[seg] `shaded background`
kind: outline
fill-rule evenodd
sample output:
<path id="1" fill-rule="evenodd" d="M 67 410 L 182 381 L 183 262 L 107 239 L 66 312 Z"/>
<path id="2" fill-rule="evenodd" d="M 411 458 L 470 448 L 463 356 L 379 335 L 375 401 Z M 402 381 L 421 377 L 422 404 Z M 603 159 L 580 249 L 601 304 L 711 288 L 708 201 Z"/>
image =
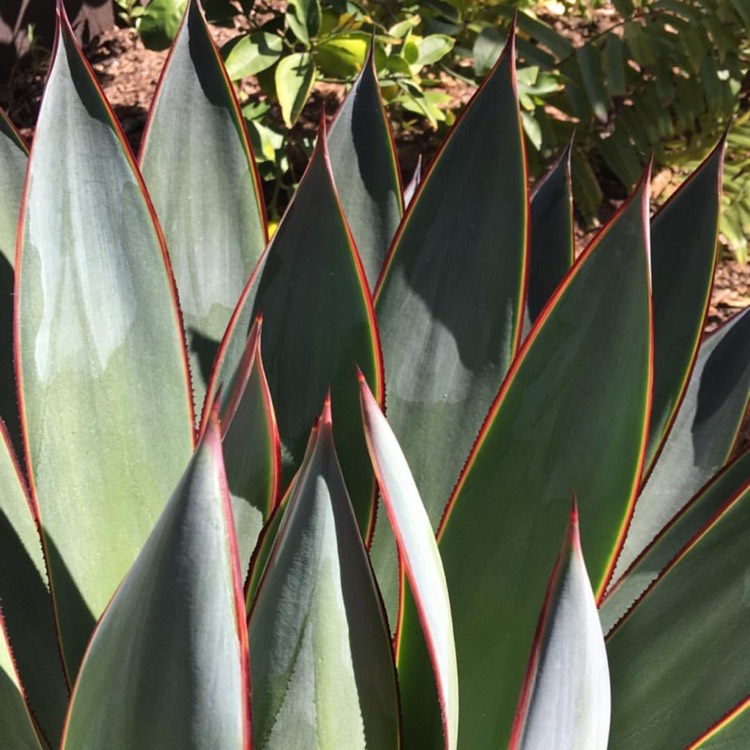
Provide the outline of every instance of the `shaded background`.
<path id="1" fill-rule="evenodd" d="M 49 49 L 53 43 L 55 23 L 55 0 L 0 0 L 0 84 L 6 82 L 10 78 L 19 57 L 29 51 L 28 27 L 33 24 L 35 38 L 40 45 Z M 109 0 L 65 0 L 65 6 L 79 41 L 86 42 L 114 24 L 113 3 Z"/>

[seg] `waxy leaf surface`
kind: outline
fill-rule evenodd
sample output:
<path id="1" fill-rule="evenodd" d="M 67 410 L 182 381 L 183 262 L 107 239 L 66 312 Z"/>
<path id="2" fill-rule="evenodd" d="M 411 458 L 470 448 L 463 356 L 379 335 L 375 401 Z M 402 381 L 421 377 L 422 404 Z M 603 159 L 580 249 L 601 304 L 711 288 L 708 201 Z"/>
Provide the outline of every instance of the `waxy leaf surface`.
<path id="1" fill-rule="evenodd" d="M 13 359 L 13 297 L 17 231 L 24 181 L 28 160 L 27 149 L 20 136 L 4 113 L 0 109 L 0 383 L 4 384 L 0 392 L 0 416 L 5 422 L 17 451 L 22 448 L 20 431 Z"/>
<path id="2" fill-rule="evenodd" d="M 356 371 L 358 365 L 378 398 L 383 398 L 381 361 L 368 286 L 332 181 L 323 131 L 301 183 L 240 303 L 226 335 L 212 388 L 222 387 L 240 361 L 251 322 L 261 313 L 263 318 L 262 357 L 281 438 L 284 485 L 288 483 L 300 465 L 310 431 L 330 388 L 339 457 L 360 526 L 366 536 L 373 521 L 374 481 L 362 430 Z"/>
<path id="3" fill-rule="evenodd" d="M 4 112 L 0 109 L 0 195 L 2 199 L 0 203 L 0 254 L 5 264 L 10 267 L 10 278 L 12 287 L 12 270 L 15 265 L 16 245 L 16 238 L 24 181 L 28 160 L 28 149 L 15 128 Z"/>
<path id="4" fill-rule="evenodd" d="M 611 710 L 609 677 L 605 645 L 596 605 L 581 550 L 577 511 L 573 510 L 563 548 L 553 573 L 539 622 L 515 721 L 510 746 L 512 750 L 606 750 Z"/>
<path id="5" fill-rule="evenodd" d="M 654 377 L 652 411 L 647 458 L 647 464 L 653 458 L 666 432 L 688 382 L 690 368 L 696 354 L 706 315 L 717 254 L 721 181 L 724 146 L 723 140 L 697 170 L 691 175 L 651 222 L 652 267 L 654 319 Z"/>
<path id="6" fill-rule="evenodd" d="M 255 750 L 318 749 L 393 750 L 399 747 L 398 702 L 389 634 L 363 542 L 349 499 L 334 449 L 329 410 L 327 406 L 303 473 L 297 478 L 249 620 L 251 664 L 253 679 L 252 705 Z"/>
<path id="7" fill-rule="evenodd" d="M 556 288 L 572 266 L 574 257 L 573 213 L 570 165 L 572 142 L 559 159 L 537 185 L 531 197 L 530 213 L 529 280 L 527 293 L 525 326 L 527 331 L 540 314 Z"/>
<path id="8" fill-rule="evenodd" d="M 71 702 L 63 745 L 64 750 L 158 748 L 162 750 L 250 750 L 247 634 L 231 509 L 222 460 L 219 429 L 213 417 L 193 458 L 148 540 L 97 626 L 83 662 Z"/>
<path id="9" fill-rule="evenodd" d="M 0 423 L 0 600 L 7 634 L 12 644 L 15 664 L 24 686 L 26 697 L 45 736 L 55 741 L 60 736 L 68 700 L 68 688 L 64 678 L 59 654 L 57 636 L 41 543 L 27 495 L 24 481 L 16 464 L 6 431 Z"/>
<path id="10" fill-rule="evenodd" d="M 746 410 L 750 386 L 750 309 L 738 314 L 704 341 L 700 348 L 694 370 L 670 433 L 649 477 L 639 496 L 622 553 L 617 563 L 615 581 L 657 534 L 727 460 Z"/>
<path id="11" fill-rule="evenodd" d="M 279 500 L 266 523 L 263 527 L 252 555 L 250 567 L 245 586 L 246 611 L 249 615 L 267 564 L 275 544 L 282 521 L 290 500 L 295 491 L 295 485 L 298 478 L 304 475 L 317 440 L 318 428 L 316 424 L 311 431 L 306 451 L 300 467 L 283 496 Z"/>
<path id="12" fill-rule="evenodd" d="M 388 420 L 405 454 L 434 529 L 438 522 L 491 403 L 515 353 L 521 326 L 527 227 L 526 176 L 511 43 L 477 93 L 441 149 L 410 205 L 386 263 L 376 296 L 376 311 L 386 376 Z M 391 607 L 396 596 L 397 581 L 394 543 L 385 525 L 374 537 L 372 558 L 385 599 Z"/>
<path id="13" fill-rule="evenodd" d="M 276 501 L 280 479 L 279 439 L 272 405 L 260 354 L 260 338 L 261 324 L 258 320 L 251 330 L 243 359 L 228 387 L 228 396 L 220 412 L 225 467 L 230 491 L 239 551 L 240 565 L 244 577 L 246 573 L 262 527 L 269 518 Z"/>
<path id="14" fill-rule="evenodd" d="M 75 42 L 67 20 L 63 19 L 41 108 L 27 180 L 16 282 L 17 368 L 32 491 L 39 506 L 66 667 L 72 680 L 93 626 L 152 529 L 191 454 L 193 421 L 185 353 L 174 293 L 161 239 L 136 169 L 118 126 Z"/>
<path id="15" fill-rule="evenodd" d="M 405 458 L 391 429 L 365 382 L 361 380 L 361 399 L 366 438 L 390 524 L 396 540 L 401 561 L 410 589 L 418 608 L 421 625 L 428 644 L 441 707 L 442 725 L 445 750 L 456 749 L 459 712 L 457 667 L 451 613 L 446 581 L 433 530 Z M 414 740 L 425 737 L 420 726 L 412 727 L 409 706 L 404 706 L 405 734 L 407 745 L 412 731 Z"/>
<path id="16" fill-rule="evenodd" d="M 388 250 L 401 218 L 402 210 L 401 187 L 392 138 L 381 99 L 372 49 L 366 63 L 330 126 L 328 141 L 332 172 L 345 214 L 362 261 L 370 289 L 374 289 Z"/>
<path id="17" fill-rule="evenodd" d="M 720 722 L 705 736 L 690 746 L 687 750 L 741 750 L 750 744 L 750 697 L 743 702 L 741 706 Z"/>
<path id="18" fill-rule="evenodd" d="M 605 632 L 608 632 L 637 599 L 671 562 L 685 545 L 709 523 L 716 514 L 729 500 L 749 491 L 750 485 L 750 451 L 746 451 L 709 482 L 675 517 L 644 550 L 614 587 L 608 592 L 600 608 L 600 615 Z"/>
<path id="19" fill-rule="evenodd" d="M 176 282 L 191 358 L 191 368 L 196 409 L 200 411 L 213 360 L 229 319 L 266 242 L 264 211 L 258 176 L 238 104 L 197 2 L 191 0 L 156 93 L 144 138 L 140 160 L 143 175 L 163 229 Z"/>
<path id="20" fill-rule="evenodd" d="M 750 640 L 747 636 L 747 572 L 750 565 L 750 548 L 747 541 L 750 530 L 750 492 L 731 504 L 697 539 L 690 543 L 606 639 L 613 692 L 610 750 L 662 750 L 667 747 L 686 747 L 746 698 L 750 681 Z"/>
<path id="21" fill-rule="evenodd" d="M 581 515 L 581 532 L 594 591 L 599 594 L 607 580 L 636 489 L 644 451 L 650 370 L 650 310 L 647 251 L 647 202 L 643 184 L 577 262 L 561 286 L 545 316 L 538 319 L 494 405 L 446 513 L 438 537 L 453 609 L 462 709 L 458 748 L 462 750 L 482 750 L 507 745 L 528 655 L 559 542 L 565 529 L 571 493 L 577 493 Z M 401 649 L 405 658 L 413 640 L 408 633 L 418 627 L 413 611 L 405 610 Z M 400 654 L 400 681 L 403 689 L 412 675 L 404 671 Z"/>
<path id="22" fill-rule="evenodd" d="M 42 750 L 42 746 L 37 737 L 32 719 L 24 700 L 22 689 L 15 668 L 2 614 L 0 612 L 0 734 L 2 738 L 4 750 Z"/>

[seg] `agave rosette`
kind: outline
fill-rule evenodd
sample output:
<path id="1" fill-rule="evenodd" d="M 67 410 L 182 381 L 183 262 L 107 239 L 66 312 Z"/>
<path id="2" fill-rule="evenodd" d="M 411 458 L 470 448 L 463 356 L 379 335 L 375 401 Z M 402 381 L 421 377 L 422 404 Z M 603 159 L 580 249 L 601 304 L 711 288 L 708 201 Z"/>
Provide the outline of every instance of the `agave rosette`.
<path id="1" fill-rule="evenodd" d="M 0 117 L 0 284 L 15 292 L 0 321 L 6 355 L 0 457 L 0 734 L 4 748 L 247 748 L 644 749 L 718 748 L 750 740 L 750 646 L 745 589 L 750 560 L 750 462 L 736 447 L 750 388 L 750 313 L 741 312 L 712 334 L 703 334 L 716 259 L 723 142 L 651 220 L 647 174 L 615 216 L 575 260 L 568 151 L 530 194 L 517 99 L 511 35 L 505 50 L 406 201 L 371 57 L 330 125 L 324 122 L 306 173 L 272 240 L 267 244 L 262 196 L 241 113 L 197 2 L 190 2 L 157 90 L 139 159 L 130 154 L 117 121 L 78 46 L 63 12 L 31 155 L 6 116 Z"/>

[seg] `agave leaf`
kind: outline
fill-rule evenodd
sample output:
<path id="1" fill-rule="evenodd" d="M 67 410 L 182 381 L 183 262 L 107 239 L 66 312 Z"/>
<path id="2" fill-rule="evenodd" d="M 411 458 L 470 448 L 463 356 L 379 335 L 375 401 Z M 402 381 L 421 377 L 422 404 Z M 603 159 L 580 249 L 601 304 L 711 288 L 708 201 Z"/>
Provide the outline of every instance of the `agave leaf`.
<path id="1" fill-rule="evenodd" d="M 365 64 L 330 126 L 328 141 L 332 172 L 345 214 L 362 261 L 370 288 L 374 288 L 403 211 L 400 180 L 392 136 L 381 99 L 374 59 L 374 48 L 372 44 Z"/>
<path id="2" fill-rule="evenodd" d="M 361 528 L 366 537 L 373 523 L 374 483 L 361 425 L 356 370 L 358 364 L 376 394 L 382 399 L 382 366 L 370 295 L 362 267 L 340 206 L 328 163 L 324 127 L 308 168 L 266 252 L 240 300 L 223 342 L 210 392 L 221 389 L 240 361 L 251 322 L 262 312 L 264 333 L 261 350 L 282 444 L 283 485 L 287 484 L 301 464 L 308 436 L 330 387 L 342 468 Z"/>
<path id="3" fill-rule="evenodd" d="M 297 479 L 249 619 L 251 666 L 253 678 L 252 712 L 255 749 L 262 750 L 297 748 L 392 750 L 399 747 L 398 700 L 388 630 L 369 563 L 335 453 L 329 404 L 326 405 L 305 471 Z"/>
<path id="4" fill-rule="evenodd" d="M 297 478 L 304 475 L 317 440 L 318 428 L 316 424 L 311 431 L 306 451 L 299 469 L 286 491 L 273 510 L 268 520 L 261 531 L 251 559 L 250 567 L 245 586 L 245 594 L 246 610 L 249 616 L 269 558 L 273 549 L 290 498 L 294 492 Z"/>
<path id="5" fill-rule="evenodd" d="M 190 1 L 155 95 L 140 154 L 141 170 L 164 231 L 177 286 L 189 346 L 195 405 L 200 411 L 216 351 L 236 304 L 266 242 L 265 212 L 258 174 L 236 97 L 196 0 Z"/>
<path id="6" fill-rule="evenodd" d="M 566 533 L 564 545 L 554 569 L 540 617 L 515 719 L 509 750 L 606 750 L 611 708 L 609 677 L 605 645 L 596 605 L 581 550 L 577 510 L 574 506 Z"/>
<path id="7" fill-rule="evenodd" d="M 160 234 L 136 168 L 118 125 L 81 53 L 66 18 L 61 16 L 53 60 L 40 112 L 26 186 L 16 279 L 17 370 L 32 492 L 39 507 L 61 637 L 62 654 L 69 676 L 73 678 L 93 626 L 148 535 L 191 454 L 193 419 L 186 360 L 172 283 Z"/>
<path id="8" fill-rule="evenodd" d="M 521 327 L 527 226 L 526 174 L 516 93 L 512 39 L 446 141 L 411 202 L 388 259 L 376 293 L 376 312 L 383 349 L 389 422 L 403 450 L 434 528 L 439 522 L 442 511 L 516 349 Z M 381 588 L 391 611 L 397 595 L 396 553 L 390 533 L 384 525 L 373 541 L 371 554 Z"/>
<path id="9" fill-rule="evenodd" d="M 573 214 L 570 162 L 571 164 L 572 139 L 561 156 L 537 185 L 531 197 L 530 212 L 529 281 L 526 305 L 525 334 L 539 316 L 547 302 L 572 265 L 574 258 Z"/>
<path id="10" fill-rule="evenodd" d="M 416 165 L 411 179 L 408 184 L 404 189 L 403 200 L 405 206 L 408 206 L 411 202 L 422 180 L 423 174 L 422 156 L 421 153 L 418 157 Z"/>
<path id="11" fill-rule="evenodd" d="M 5 630 L 12 644 L 15 664 L 29 704 L 44 735 L 54 741 L 61 735 L 68 698 L 68 687 L 64 678 L 59 653 L 56 629 L 41 544 L 24 481 L 15 460 L 5 428 L 0 421 L 0 600 L 5 621 Z"/>
<path id="12" fill-rule="evenodd" d="M 455 750 L 457 743 L 459 709 L 457 667 L 450 605 L 445 577 L 432 527 L 405 458 L 389 425 L 366 384 L 363 378 L 360 383 L 362 410 L 368 447 L 380 488 L 383 501 L 398 546 L 402 567 L 409 582 L 411 593 L 418 609 L 420 621 L 428 646 L 440 703 L 445 750 Z M 410 739 L 425 745 L 425 731 L 418 723 L 413 727 L 407 705 L 405 705 L 405 730 L 406 744 L 411 746 Z M 402 693 L 402 698 L 408 698 L 408 694 Z"/>
<path id="13" fill-rule="evenodd" d="M 698 740 L 689 746 L 686 750 L 739 750 L 747 746 L 750 741 L 750 698 L 747 698 L 736 708 L 714 725 Z"/>
<path id="14" fill-rule="evenodd" d="M 750 548 L 746 542 L 750 533 L 750 493 L 744 493 L 720 512 L 712 523 L 685 548 L 606 638 L 613 694 L 613 707 L 610 749 L 662 750 L 666 747 L 685 747 L 747 698 L 747 688 L 750 683 L 750 641 L 747 637 L 747 571 L 750 564 Z"/>
<path id="15" fill-rule="evenodd" d="M 4 750 L 41 750 L 42 746 L 36 734 L 32 717 L 25 702 L 23 693 L 13 660 L 2 612 L 0 612 L 0 737 L 2 737 Z"/>
<path id="16" fill-rule="evenodd" d="M 581 531 L 594 590 L 599 597 L 611 570 L 638 483 L 644 453 L 650 370 L 650 299 L 648 277 L 646 176 L 636 192 L 578 260 L 555 294 L 545 314 L 537 320 L 495 402 L 444 517 L 438 538 L 453 608 L 462 708 L 458 747 L 477 750 L 506 746 L 538 616 L 559 542 L 567 521 L 570 494 L 575 490 L 581 509 Z M 413 611 L 405 609 L 402 638 L 411 643 L 416 624 Z M 411 677 L 399 669 L 402 685 Z"/>
<path id="17" fill-rule="evenodd" d="M 0 396 L 0 417 L 5 421 L 17 452 L 22 449 L 21 433 L 18 418 L 18 408 L 13 367 L 13 295 L 17 232 L 24 180 L 28 159 L 28 151 L 22 138 L 4 112 L 0 110 L 0 324 L 0 382 L 3 386 Z"/>
<path id="18" fill-rule="evenodd" d="M 22 138 L 6 114 L 0 109 L 0 194 L 4 198 L 0 204 L 0 254 L 5 262 L 10 268 L 10 278 L 12 284 L 12 270 L 15 266 L 16 238 L 24 180 L 28 159 L 28 150 Z"/>
<path id="19" fill-rule="evenodd" d="M 237 534 L 241 570 L 246 573 L 262 527 L 272 512 L 277 496 L 280 479 L 280 459 L 278 431 L 260 353 L 261 321 L 257 320 L 251 330 L 245 354 L 229 386 L 229 396 L 220 414 L 224 459 Z"/>
<path id="20" fill-rule="evenodd" d="M 249 572 L 245 587 L 246 609 L 249 616 L 269 558 L 273 549 L 284 515 L 289 504 L 289 500 L 295 491 L 295 485 L 299 477 L 305 474 L 316 444 L 319 429 L 317 420 L 311 430 L 306 449 L 300 467 L 282 496 L 277 503 L 262 530 L 252 556 Z"/>
<path id="21" fill-rule="evenodd" d="M 608 632 L 675 557 L 678 553 L 715 515 L 730 500 L 750 491 L 750 449 L 738 457 L 708 483 L 670 522 L 644 550 L 613 588 L 609 590 L 600 608 L 600 615 L 605 632 Z"/>
<path id="22" fill-rule="evenodd" d="M 750 391 L 750 359 L 746 354 L 750 341 L 750 308 L 738 314 L 710 336 L 701 346 L 691 378 L 673 425 L 654 467 L 639 496 L 622 553 L 618 560 L 614 580 L 618 579 L 661 529 L 668 523 L 711 476 L 724 465 L 730 453 L 746 410 Z"/>
<path id="23" fill-rule="evenodd" d="M 63 744 L 63 749 L 97 748 L 126 749 L 141 748 L 213 750 L 250 750 L 247 634 L 231 506 L 223 468 L 219 427 L 213 416 L 190 464 L 139 555 L 98 624 L 88 648 L 71 701 Z"/>
<path id="24" fill-rule="evenodd" d="M 698 167 L 652 220 L 651 226 L 654 321 L 654 379 L 652 412 L 647 455 L 647 466 L 651 462 L 670 425 L 688 382 L 690 371 L 696 355 L 708 308 L 711 286 L 717 257 L 721 179 L 725 138 Z"/>

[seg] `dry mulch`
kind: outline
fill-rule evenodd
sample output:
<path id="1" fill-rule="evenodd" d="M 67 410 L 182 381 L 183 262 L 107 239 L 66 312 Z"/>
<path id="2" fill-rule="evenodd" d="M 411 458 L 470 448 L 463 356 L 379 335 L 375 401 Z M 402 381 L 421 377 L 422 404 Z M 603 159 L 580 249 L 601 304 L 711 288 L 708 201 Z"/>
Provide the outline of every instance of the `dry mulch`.
<path id="1" fill-rule="evenodd" d="M 136 153 L 148 111 L 167 53 L 146 50 L 133 30 L 115 28 L 103 34 L 85 51 L 133 149 Z M 716 276 L 708 324 L 711 329 L 741 309 L 750 305 L 750 264 L 744 264 L 723 256 Z M 20 71 L 5 92 L 0 91 L 0 103 L 27 139 L 31 139 L 43 87 L 46 63 L 38 62 L 35 66 Z M 407 180 L 420 153 L 426 158 L 434 152 L 438 141 L 433 132 L 410 129 L 397 132 L 397 144 Z M 323 108 L 330 116 L 343 94 L 342 87 L 325 84 L 318 88 L 311 104 L 307 107 L 298 128 L 311 133 L 316 128 Z M 459 106 L 468 98 L 469 92 L 465 85 L 456 86 L 447 76 L 443 84 Z M 214 36 L 219 46 L 231 38 L 235 32 L 222 28 L 213 28 Z M 577 232 L 577 244 L 582 247 L 592 234 L 580 227 Z M 660 181 L 655 192 L 665 194 L 664 176 L 660 174 L 653 179 Z M 248 84 L 243 93 L 254 94 L 252 84 Z M 604 210 L 611 213 L 614 202 Z M 680 179 L 674 175 L 670 178 L 675 182 Z"/>

